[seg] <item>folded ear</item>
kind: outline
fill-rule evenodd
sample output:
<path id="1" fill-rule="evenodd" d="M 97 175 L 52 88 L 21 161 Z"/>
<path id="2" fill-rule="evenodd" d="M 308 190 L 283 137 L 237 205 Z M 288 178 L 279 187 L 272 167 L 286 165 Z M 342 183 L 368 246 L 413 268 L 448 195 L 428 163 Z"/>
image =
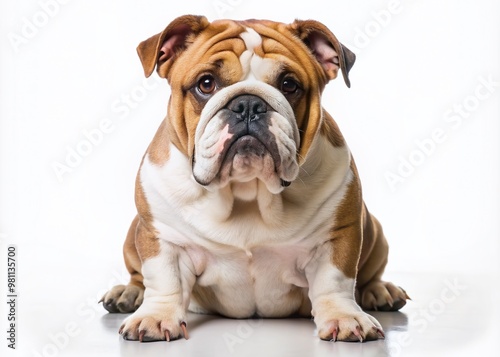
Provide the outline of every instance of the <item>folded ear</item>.
<path id="1" fill-rule="evenodd" d="M 144 73 L 146 77 L 150 76 L 156 67 L 159 75 L 164 78 L 166 77 L 169 69 L 179 53 L 187 47 L 187 40 L 190 35 L 196 35 L 206 28 L 209 24 L 208 20 L 202 16 L 187 15 L 176 18 L 168 25 L 163 32 L 153 36 L 139 44 L 137 51 L 144 69 Z"/>
<path id="2" fill-rule="evenodd" d="M 308 47 L 321 65 L 328 80 L 331 80 L 337 77 L 338 69 L 341 69 L 346 85 L 350 88 L 350 82 L 348 74 L 355 61 L 355 54 L 346 47 L 340 43 L 330 30 L 323 24 L 317 21 L 311 20 L 297 20 L 290 25 L 292 29 L 296 34 Z"/>

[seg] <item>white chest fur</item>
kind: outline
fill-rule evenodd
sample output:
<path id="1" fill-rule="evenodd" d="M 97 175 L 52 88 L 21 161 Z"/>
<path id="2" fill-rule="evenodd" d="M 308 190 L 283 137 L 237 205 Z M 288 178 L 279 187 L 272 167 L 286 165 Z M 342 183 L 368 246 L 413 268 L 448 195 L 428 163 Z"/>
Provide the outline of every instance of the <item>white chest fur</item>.
<path id="1" fill-rule="evenodd" d="M 310 157 L 301 168 L 301 172 L 297 180 L 280 194 L 271 194 L 262 183 L 256 180 L 242 184 L 231 184 L 222 189 L 212 192 L 201 186 L 192 178 L 189 160 L 171 145 L 169 161 L 161 167 L 153 165 L 146 156 L 140 171 L 140 181 L 144 190 L 159 238 L 181 247 L 192 263 L 199 286 L 217 286 L 221 300 L 247 299 L 237 308 L 246 307 L 256 313 L 266 308 L 264 303 L 270 299 L 278 303 L 291 286 L 308 288 L 303 270 L 318 246 L 328 239 L 328 232 L 332 226 L 336 208 L 341 201 L 352 178 L 350 167 L 350 154 L 347 147 L 334 148 L 324 139 L 319 136 L 310 152 Z"/>

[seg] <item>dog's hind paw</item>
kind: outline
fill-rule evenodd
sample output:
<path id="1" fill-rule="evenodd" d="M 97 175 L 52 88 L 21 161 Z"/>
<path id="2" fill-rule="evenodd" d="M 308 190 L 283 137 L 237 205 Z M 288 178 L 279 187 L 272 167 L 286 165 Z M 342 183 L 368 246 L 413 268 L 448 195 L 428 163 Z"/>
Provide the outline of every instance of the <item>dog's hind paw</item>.
<path id="1" fill-rule="evenodd" d="M 397 311 L 406 305 L 407 300 L 411 300 L 405 290 L 389 282 L 379 281 L 374 281 L 362 288 L 360 293 L 361 297 L 360 305 L 364 310 L 381 311 Z"/>
<path id="2" fill-rule="evenodd" d="M 118 285 L 114 287 L 103 296 L 99 302 L 103 302 L 103 306 L 109 313 L 128 313 L 136 311 L 142 303 L 143 301 L 144 288 L 128 284 L 130 285 Z"/>

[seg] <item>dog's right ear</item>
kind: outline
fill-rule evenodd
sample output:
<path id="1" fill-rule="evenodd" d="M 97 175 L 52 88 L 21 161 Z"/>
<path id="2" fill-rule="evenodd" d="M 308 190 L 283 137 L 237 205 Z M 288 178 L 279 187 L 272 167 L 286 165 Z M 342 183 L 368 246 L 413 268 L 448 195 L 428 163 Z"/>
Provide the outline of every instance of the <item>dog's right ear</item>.
<path id="1" fill-rule="evenodd" d="M 199 33 L 209 25 L 209 21 L 204 16 L 185 15 L 175 19 L 166 27 L 164 31 L 140 43 L 137 49 L 144 71 L 145 76 L 149 77 L 156 67 L 160 77 L 165 78 L 173 62 L 180 52 L 186 48 L 188 37 Z"/>

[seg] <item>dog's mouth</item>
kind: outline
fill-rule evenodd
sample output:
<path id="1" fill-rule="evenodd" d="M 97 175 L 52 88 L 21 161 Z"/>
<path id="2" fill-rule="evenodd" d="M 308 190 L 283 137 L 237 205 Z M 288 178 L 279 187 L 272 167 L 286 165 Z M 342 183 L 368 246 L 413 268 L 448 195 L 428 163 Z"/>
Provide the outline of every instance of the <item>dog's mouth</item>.
<path id="1" fill-rule="evenodd" d="M 228 148 L 223 155 L 223 162 L 222 166 L 233 160 L 236 155 L 244 158 L 248 158 L 254 156 L 259 157 L 263 157 L 269 152 L 273 158 L 276 166 L 277 161 L 279 163 L 279 155 L 276 150 L 270 150 L 262 141 L 255 137 L 251 135 L 247 134 L 248 135 L 243 135 L 231 142 L 228 146 Z M 273 157 L 272 152 L 276 153 Z"/>
<path id="2" fill-rule="evenodd" d="M 278 171 L 281 165 L 281 159 L 275 143 L 267 141 L 261 141 L 257 137 L 247 134 L 238 138 L 231 143 L 223 156 L 220 170 L 218 176 L 221 178 L 232 177 L 242 181 L 249 180 L 257 176 L 262 176 L 267 177 L 278 174 Z"/>
<path id="3" fill-rule="evenodd" d="M 251 172 L 256 165 L 256 161 L 260 163 L 260 173 L 265 176 L 278 175 L 281 164 L 281 158 L 276 144 L 272 142 L 263 142 L 251 135 L 244 135 L 233 142 L 227 151 L 223 159 L 220 172 L 221 176 L 230 176 L 232 168 L 244 172 L 246 171 Z M 281 187 L 288 187 L 292 182 L 281 179 Z"/>
<path id="4" fill-rule="evenodd" d="M 257 177 L 268 178 L 274 175 L 278 175 L 281 167 L 281 158 L 276 141 L 270 139 L 270 133 L 261 137 L 244 132 L 244 133 L 230 135 L 223 145 L 217 155 L 218 159 L 213 161 L 211 170 L 213 178 L 208 175 L 197 175 L 197 162 L 193 161 L 193 171 L 194 177 L 199 184 L 206 186 L 216 180 L 224 182 L 230 180 L 244 182 Z M 210 158 L 211 154 L 207 152 L 198 155 L 203 158 Z"/>

